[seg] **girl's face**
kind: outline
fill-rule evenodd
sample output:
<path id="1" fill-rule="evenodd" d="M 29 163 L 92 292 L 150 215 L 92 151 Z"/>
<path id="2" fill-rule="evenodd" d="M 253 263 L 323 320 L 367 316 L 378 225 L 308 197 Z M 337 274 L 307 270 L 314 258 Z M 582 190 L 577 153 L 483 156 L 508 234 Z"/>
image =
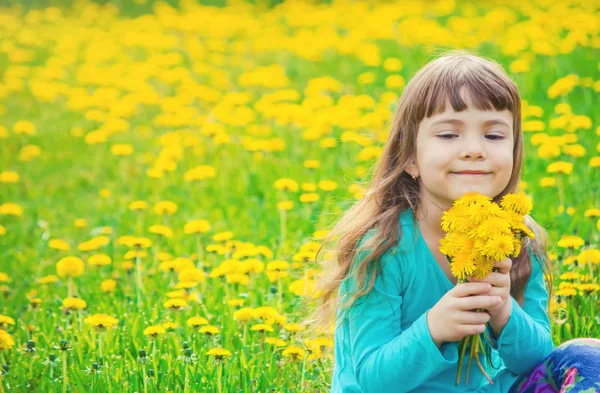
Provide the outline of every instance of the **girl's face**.
<path id="1" fill-rule="evenodd" d="M 408 174 L 418 176 L 420 199 L 425 202 L 433 202 L 445 210 L 449 209 L 455 201 L 467 192 L 477 192 L 493 198 L 502 192 L 509 182 L 513 166 L 513 117 L 511 111 L 480 111 L 475 108 L 468 93 L 463 88 L 461 95 L 469 107 L 465 111 L 455 112 L 448 101 L 444 112 L 422 120 L 419 125 L 416 146 L 416 160 L 411 163 L 407 169 Z M 477 171 L 477 174 L 461 173 L 465 171 Z"/>

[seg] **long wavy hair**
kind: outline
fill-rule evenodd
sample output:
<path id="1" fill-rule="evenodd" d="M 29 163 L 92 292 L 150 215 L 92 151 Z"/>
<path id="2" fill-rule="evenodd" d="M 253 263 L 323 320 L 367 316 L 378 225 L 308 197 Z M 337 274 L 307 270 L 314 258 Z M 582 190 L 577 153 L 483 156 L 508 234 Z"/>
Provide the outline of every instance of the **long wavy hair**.
<path id="1" fill-rule="evenodd" d="M 464 50 L 455 50 L 434 59 L 421 68 L 406 86 L 399 101 L 384 150 L 377 163 L 371 180 L 363 197 L 354 204 L 338 221 L 323 242 L 317 254 L 317 262 L 322 251 L 329 258 L 319 263 L 323 269 L 316 285 L 317 305 L 315 312 L 309 320 L 309 332 L 332 332 L 335 312 L 350 307 L 355 300 L 369 293 L 380 270 L 380 259 L 389 249 L 398 245 L 400 240 L 399 225 L 400 213 L 411 207 L 414 212 L 419 212 L 419 183 L 405 171 L 415 154 L 418 128 L 422 119 L 444 111 L 447 100 L 456 112 L 468 109 L 459 92 L 464 86 L 470 94 L 477 109 L 502 111 L 508 109 L 513 115 L 514 145 L 513 155 L 514 163 L 510 179 L 504 190 L 492 200 L 498 203 L 505 194 L 518 192 L 523 154 L 523 133 L 521 123 L 521 99 L 517 87 L 499 64 L 492 60 L 485 59 Z M 511 294 L 521 306 L 524 300 L 524 290 L 533 269 L 529 250 L 536 254 L 542 263 L 547 290 L 552 298 L 552 269 L 547 253 L 547 232 L 528 215 L 525 222 L 536 235 L 532 242 L 526 237 L 519 256 L 514 258 L 511 272 Z M 366 249 L 370 251 L 354 270 L 359 289 L 344 305 L 338 305 L 339 286 L 351 271 L 350 267 L 356 254 Z M 375 230 L 374 236 L 357 249 L 359 242 L 371 228 Z M 334 246 L 329 250 L 326 245 L 333 242 Z"/>

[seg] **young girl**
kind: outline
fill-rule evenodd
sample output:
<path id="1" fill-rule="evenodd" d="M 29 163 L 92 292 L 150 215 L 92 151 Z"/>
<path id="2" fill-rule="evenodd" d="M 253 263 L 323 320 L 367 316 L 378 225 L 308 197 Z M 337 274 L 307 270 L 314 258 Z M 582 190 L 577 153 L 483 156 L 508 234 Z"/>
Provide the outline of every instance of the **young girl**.
<path id="1" fill-rule="evenodd" d="M 492 197 L 497 203 L 505 194 L 518 192 L 523 152 L 520 97 L 517 87 L 498 64 L 462 50 L 433 60 L 417 73 L 403 91 L 390 134 L 367 193 L 342 219 L 327 237 L 326 242 L 339 232 L 346 232 L 337 242 L 337 265 L 324 276 L 319 284 L 323 302 L 318 311 L 318 319 L 323 325 L 336 309 L 334 365 L 331 393 L 436 392 L 600 392 L 600 339 L 574 339 L 555 348 L 552 341 L 547 308 L 552 281 L 551 267 L 546 250 L 546 232 L 529 216 L 526 223 L 536 234 L 535 240 L 523 242 L 523 250 L 517 258 L 497 262 L 495 271 L 482 280 L 458 284 L 451 273 L 448 260 L 439 250 L 439 241 L 445 234 L 441 227 L 441 215 L 464 193 L 474 191 Z M 455 387 L 458 358 L 458 343 L 463 337 L 486 331 L 497 348 L 489 346 L 484 364 L 494 383 L 489 383 L 475 363 L 471 367 L 468 385 L 464 379 Z M 468 355 L 464 357 L 463 374 L 468 362 Z M 488 312 L 474 312 L 481 307 Z M 343 302 L 338 305 L 336 293 Z"/>

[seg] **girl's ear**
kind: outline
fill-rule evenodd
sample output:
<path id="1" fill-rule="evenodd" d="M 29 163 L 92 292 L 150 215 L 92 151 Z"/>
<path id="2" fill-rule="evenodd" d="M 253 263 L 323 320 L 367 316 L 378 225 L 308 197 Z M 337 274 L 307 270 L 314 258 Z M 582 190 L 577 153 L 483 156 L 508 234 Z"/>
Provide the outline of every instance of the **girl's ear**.
<path id="1" fill-rule="evenodd" d="M 419 171 L 414 159 L 411 159 L 406 169 L 405 170 L 409 175 L 415 179 L 419 176 Z"/>

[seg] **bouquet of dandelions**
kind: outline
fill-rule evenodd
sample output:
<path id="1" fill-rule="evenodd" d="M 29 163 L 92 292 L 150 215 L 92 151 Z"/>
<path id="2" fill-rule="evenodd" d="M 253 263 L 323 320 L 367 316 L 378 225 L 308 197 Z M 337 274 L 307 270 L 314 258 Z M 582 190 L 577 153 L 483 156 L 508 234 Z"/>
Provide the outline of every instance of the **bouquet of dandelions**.
<path id="1" fill-rule="evenodd" d="M 458 284 L 467 282 L 467 277 L 484 278 L 494 270 L 494 263 L 510 257 L 515 257 L 519 255 L 524 237 L 534 238 L 534 233 L 524 224 L 524 217 L 532 210 L 532 203 L 529 197 L 522 193 L 514 194 L 506 194 L 498 205 L 491 198 L 471 191 L 455 201 L 452 207 L 442 215 L 442 227 L 446 234 L 440 242 L 440 251 L 448 257 L 452 273 L 457 279 Z M 474 357 L 485 378 L 491 383 L 493 382 L 482 366 L 478 354 L 480 350 L 485 351 L 483 346 L 482 335 L 492 344 L 491 340 L 485 331 L 481 334 L 467 336 L 460 341 L 459 348 L 459 358 L 456 385 L 460 383 L 463 361 L 467 347 L 470 343 L 470 353 L 466 373 L 466 385 L 468 381 L 471 363 Z"/>

